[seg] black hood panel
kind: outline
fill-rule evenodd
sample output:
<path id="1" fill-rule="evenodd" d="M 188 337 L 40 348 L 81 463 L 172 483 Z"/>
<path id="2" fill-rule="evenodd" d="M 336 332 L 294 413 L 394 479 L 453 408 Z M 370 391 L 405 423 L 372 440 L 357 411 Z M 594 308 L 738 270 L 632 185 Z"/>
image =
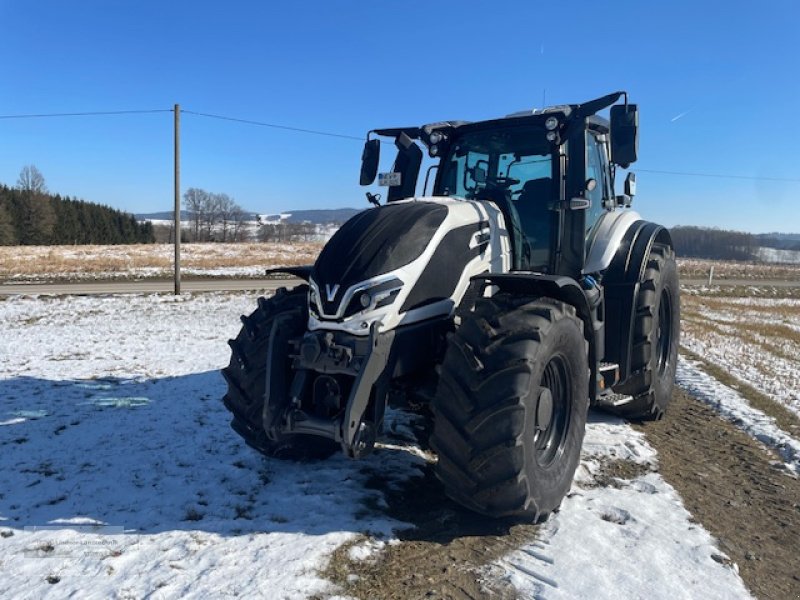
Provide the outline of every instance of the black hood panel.
<path id="1" fill-rule="evenodd" d="M 311 277 L 319 288 L 323 310 L 328 314 L 334 313 L 345 292 L 350 286 L 370 278 L 395 270 L 412 262 L 420 256 L 446 217 L 448 210 L 446 206 L 429 202 L 410 202 L 399 204 L 389 204 L 363 211 L 350 219 L 336 232 L 322 250 L 311 272 Z M 327 289 L 331 289 L 339 285 L 332 303 L 327 300 Z"/>

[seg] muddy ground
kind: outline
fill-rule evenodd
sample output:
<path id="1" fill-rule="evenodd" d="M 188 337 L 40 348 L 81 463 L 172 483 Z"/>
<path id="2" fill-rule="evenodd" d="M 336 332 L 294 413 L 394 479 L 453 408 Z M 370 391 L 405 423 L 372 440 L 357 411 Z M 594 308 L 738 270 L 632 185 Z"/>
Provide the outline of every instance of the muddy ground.
<path id="1" fill-rule="evenodd" d="M 729 423 L 720 419 L 713 410 L 679 390 L 675 394 L 666 418 L 661 421 L 638 426 L 658 452 L 660 473 L 680 494 L 687 509 L 719 542 L 720 547 L 739 567 L 742 578 L 753 594 L 760 599 L 800 599 L 800 481 L 774 466 L 777 458 L 747 435 Z"/>
<path id="2" fill-rule="evenodd" d="M 719 542 L 720 548 L 738 565 L 744 582 L 758 599 L 800 598 L 800 481 L 773 465 L 778 458 L 695 399 L 678 389 L 665 419 L 637 426 L 659 452 L 659 472 L 681 495 L 688 510 Z M 400 544 L 386 546 L 373 561 L 355 561 L 348 559 L 349 546 L 343 547 L 333 556 L 325 576 L 338 584 L 343 594 L 362 599 L 378 598 L 407 600 L 423 598 L 442 599 L 516 598 L 515 590 L 503 584 L 482 580 L 479 569 L 536 537 L 537 526 L 479 518 L 447 499 L 429 467 L 423 476 L 399 490 L 385 490 L 391 516 L 416 526 L 399 534 Z M 609 463 L 596 483 L 610 485 L 614 477 L 635 478 L 641 469 L 624 463 Z M 376 473 L 374 486 L 381 490 L 382 478 Z"/>

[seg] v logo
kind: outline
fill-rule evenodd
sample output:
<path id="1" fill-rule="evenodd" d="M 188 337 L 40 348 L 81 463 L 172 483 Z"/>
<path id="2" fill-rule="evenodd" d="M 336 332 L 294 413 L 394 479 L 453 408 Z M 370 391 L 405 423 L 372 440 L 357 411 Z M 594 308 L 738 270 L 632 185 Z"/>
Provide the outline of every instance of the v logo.
<path id="1" fill-rule="evenodd" d="M 328 283 L 325 286 L 327 301 L 332 302 L 334 301 L 339 289 L 339 284 L 336 284 L 331 287 Z"/>

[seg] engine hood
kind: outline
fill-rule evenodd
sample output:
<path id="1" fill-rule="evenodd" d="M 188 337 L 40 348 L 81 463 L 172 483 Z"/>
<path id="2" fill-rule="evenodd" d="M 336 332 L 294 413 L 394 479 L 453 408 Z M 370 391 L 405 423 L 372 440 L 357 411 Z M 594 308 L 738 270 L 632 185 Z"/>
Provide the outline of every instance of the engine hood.
<path id="1" fill-rule="evenodd" d="M 372 324 L 379 324 L 382 332 L 399 326 L 452 315 L 474 275 L 487 272 L 504 272 L 508 270 L 510 253 L 502 215 L 492 203 L 451 198 L 430 197 L 399 201 L 359 213 L 342 226 L 323 249 L 309 276 L 309 329 L 341 330 L 360 335 L 368 335 Z"/>
<path id="2" fill-rule="evenodd" d="M 428 202 L 414 202 L 385 205 L 363 211 L 350 219 L 333 235 L 320 254 L 311 272 L 311 277 L 320 291 L 322 308 L 325 313 L 335 313 L 345 291 L 356 284 L 396 270 L 414 261 L 421 255 L 448 214 L 447 206 Z"/>

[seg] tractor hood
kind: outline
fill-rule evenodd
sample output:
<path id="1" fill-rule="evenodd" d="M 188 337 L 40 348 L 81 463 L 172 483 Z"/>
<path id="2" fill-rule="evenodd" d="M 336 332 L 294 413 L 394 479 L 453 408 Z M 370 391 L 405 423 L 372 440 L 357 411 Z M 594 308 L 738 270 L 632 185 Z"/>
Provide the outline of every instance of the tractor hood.
<path id="1" fill-rule="evenodd" d="M 372 324 L 380 322 L 382 331 L 404 324 L 451 314 L 466 289 L 472 276 L 486 272 L 501 271 L 509 258 L 507 238 L 499 211 L 493 204 L 447 198 L 418 198 L 391 203 L 361 212 L 345 223 L 326 244 L 309 275 L 309 330 L 324 329 L 343 330 L 360 335 L 367 335 Z"/>
<path id="2" fill-rule="evenodd" d="M 324 313 L 331 314 L 335 313 L 344 293 L 354 285 L 398 269 L 414 261 L 421 255 L 448 214 L 447 206 L 426 202 L 415 202 L 386 205 L 362 211 L 346 222 L 333 236 L 323 249 L 312 270 L 311 277 L 321 292 L 321 307 Z"/>

